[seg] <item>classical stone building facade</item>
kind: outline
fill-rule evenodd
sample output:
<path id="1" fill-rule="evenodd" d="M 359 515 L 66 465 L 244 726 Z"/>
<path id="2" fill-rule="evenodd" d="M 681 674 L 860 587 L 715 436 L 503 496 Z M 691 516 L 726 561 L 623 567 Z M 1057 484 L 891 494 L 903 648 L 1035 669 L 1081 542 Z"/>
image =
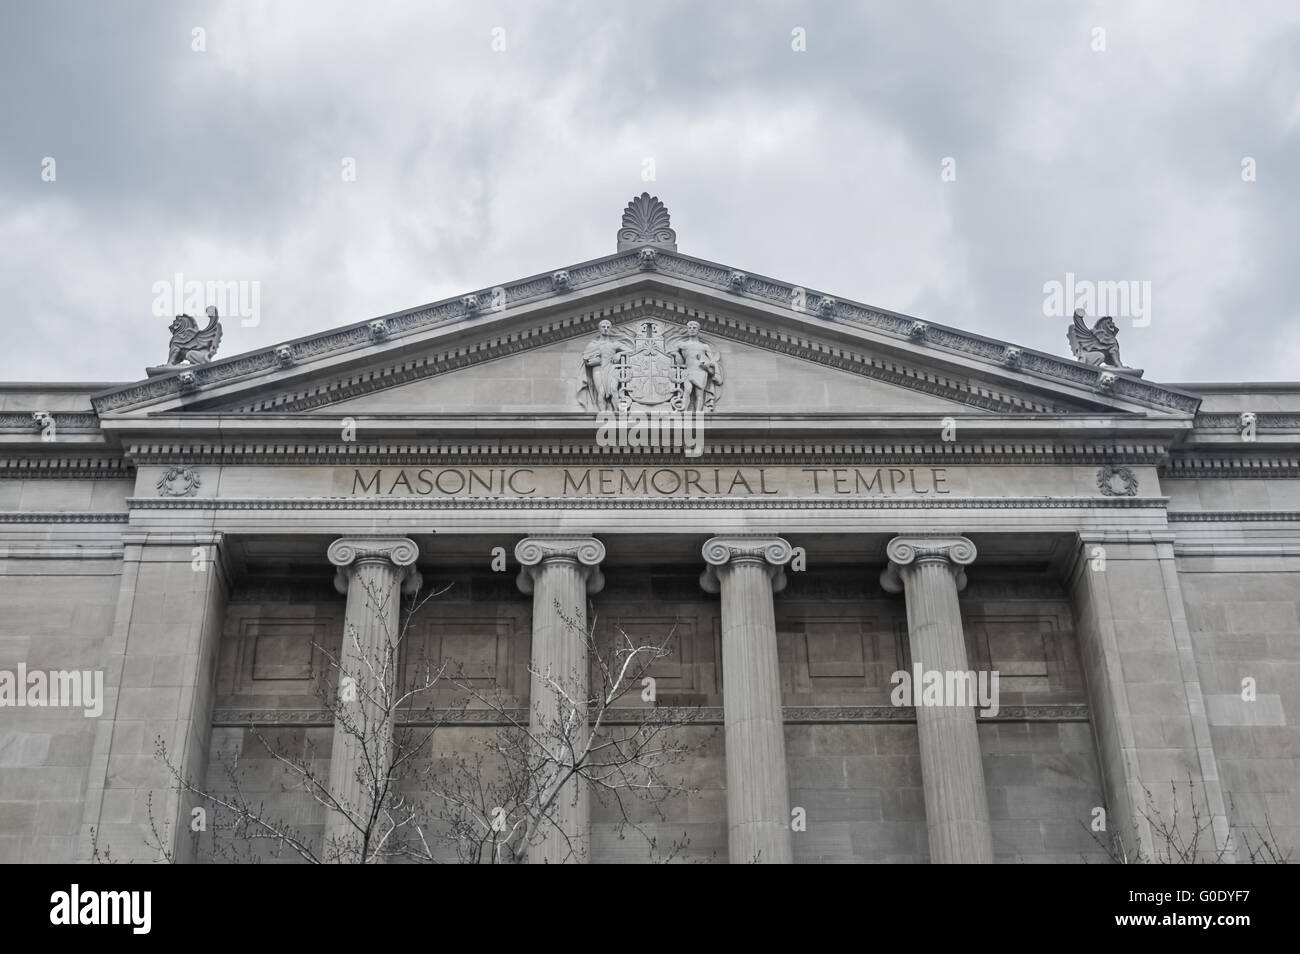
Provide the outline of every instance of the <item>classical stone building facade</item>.
<path id="1" fill-rule="evenodd" d="M 1159 856 L 1163 820 L 1198 818 L 1198 851 L 1243 861 L 1261 830 L 1284 852 L 1300 841 L 1300 385 L 1159 385 L 1120 365 L 1105 340 L 1076 362 L 679 254 L 665 209 L 645 195 L 628 206 L 614 255 L 226 359 L 193 320 L 175 325 L 169 363 L 128 384 L 0 385 L 0 663 L 12 690 L 0 712 L 0 861 L 89 861 L 92 833 L 119 858 L 151 859 L 150 813 L 184 858 L 190 806 L 154 752 L 159 737 L 188 776 L 213 779 L 219 758 L 241 752 L 250 785 L 322 838 L 331 823 L 304 794 L 282 791 L 255 733 L 283 730 L 329 757 L 333 783 L 346 788 L 355 756 L 322 716 L 312 691 L 349 624 L 362 646 L 421 582 L 439 592 L 412 618 L 409 640 L 536 716 L 539 672 L 586 663 L 580 629 L 671 634 L 672 655 L 656 663 L 657 698 L 636 705 L 693 711 L 688 799 L 670 800 L 652 830 L 690 839 L 686 857 L 739 861 L 1107 861 L 1093 834 L 1099 815 L 1132 855 Z M 969 705 L 895 705 L 896 672 L 998 673 L 997 713 Z M 563 803 L 561 826 L 594 862 L 633 859 L 608 805 L 584 795 Z M 37 704 L 30 673 L 103 672 L 102 713 Z M 469 749 L 493 719 L 468 711 L 442 737 Z M 358 597 L 361 585 L 389 594 L 382 609 Z M 640 427 L 655 410 L 672 427 Z"/>

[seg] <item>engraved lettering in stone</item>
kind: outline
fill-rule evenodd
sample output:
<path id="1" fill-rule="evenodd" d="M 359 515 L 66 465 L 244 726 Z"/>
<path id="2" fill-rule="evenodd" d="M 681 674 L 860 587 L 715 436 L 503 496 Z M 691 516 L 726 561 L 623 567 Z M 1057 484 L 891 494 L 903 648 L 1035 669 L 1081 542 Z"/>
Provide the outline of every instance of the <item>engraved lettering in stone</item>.
<path id="1" fill-rule="evenodd" d="M 567 496 L 571 491 L 575 494 L 584 493 L 590 495 L 590 480 L 591 474 L 589 470 L 584 471 L 580 482 L 574 480 L 572 472 L 568 469 L 564 470 L 564 483 L 563 494 Z"/>
<path id="2" fill-rule="evenodd" d="M 811 474 L 813 479 L 813 494 L 820 494 L 819 475 L 824 473 L 828 473 L 829 469 L 823 468 L 802 468 L 803 472 Z"/>
<path id="3" fill-rule="evenodd" d="M 734 492 L 738 483 L 743 486 L 747 494 L 752 494 L 753 491 L 748 482 L 744 477 L 742 472 L 737 470 L 727 491 L 729 495 Z"/>
<path id="4" fill-rule="evenodd" d="M 780 467 L 518 468 L 428 467 L 353 469 L 352 495 L 482 498 L 548 496 L 571 497 L 671 497 L 814 496 L 865 497 L 920 496 L 951 493 L 948 468 L 906 467 L 873 468 L 829 467 L 784 468 Z"/>
<path id="5" fill-rule="evenodd" d="M 883 487 L 881 483 L 881 476 L 879 468 L 872 472 L 872 477 L 870 481 L 864 480 L 862 469 L 855 469 L 856 481 L 856 488 L 859 492 L 866 493 L 871 493 L 874 486 L 875 492 L 879 493 L 883 493 Z"/>
<path id="6" fill-rule="evenodd" d="M 620 493 L 639 493 L 643 495 L 647 493 L 646 484 L 646 474 L 644 470 L 638 472 L 637 480 L 630 480 L 627 469 L 620 470 Z"/>
<path id="7" fill-rule="evenodd" d="M 438 473 L 435 478 L 435 485 L 441 493 L 450 495 L 454 495 L 459 493 L 464 490 L 466 482 L 464 475 L 455 470 L 443 470 Z M 444 485 L 448 475 L 458 482 L 453 486 L 449 487 Z"/>
<path id="8" fill-rule="evenodd" d="M 654 472 L 651 478 L 651 484 L 657 492 L 666 495 L 671 495 L 677 493 L 680 489 L 682 480 L 680 476 L 674 471 L 666 469 L 661 469 Z M 665 489 L 660 480 L 663 475 L 666 475 L 674 481 L 670 489 Z"/>
<path id="9" fill-rule="evenodd" d="M 520 475 L 525 474 L 531 477 L 535 472 L 531 469 L 518 469 L 510 472 L 507 481 L 507 486 L 511 492 L 524 496 L 529 496 L 536 492 L 536 485 L 525 489 L 516 486 L 515 481 Z"/>

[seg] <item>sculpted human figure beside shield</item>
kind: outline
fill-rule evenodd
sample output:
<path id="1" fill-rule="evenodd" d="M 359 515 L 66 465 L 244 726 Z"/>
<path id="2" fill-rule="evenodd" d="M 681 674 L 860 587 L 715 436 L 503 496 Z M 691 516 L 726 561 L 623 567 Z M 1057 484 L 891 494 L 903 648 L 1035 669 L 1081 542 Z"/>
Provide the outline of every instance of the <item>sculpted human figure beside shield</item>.
<path id="1" fill-rule="evenodd" d="M 712 410 L 715 406 L 723 379 L 720 357 L 709 344 L 699 338 L 700 324 L 694 320 L 687 322 L 685 336 L 673 344 L 672 351 L 681 361 L 684 368 L 683 382 L 685 391 L 682 396 L 683 410 Z"/>
<path id="2" fill-rule="evenodd" d="M 600 322 L 598 336 L 589 343 L 582 354 L 583 380 L 578 391 L 578 401 L 589 410 L 615 412 L 618 408 L 618 370 L 620 357 L 632 349 L 625 339 L 614 334 L 611 322 L 607 319 Z"/>

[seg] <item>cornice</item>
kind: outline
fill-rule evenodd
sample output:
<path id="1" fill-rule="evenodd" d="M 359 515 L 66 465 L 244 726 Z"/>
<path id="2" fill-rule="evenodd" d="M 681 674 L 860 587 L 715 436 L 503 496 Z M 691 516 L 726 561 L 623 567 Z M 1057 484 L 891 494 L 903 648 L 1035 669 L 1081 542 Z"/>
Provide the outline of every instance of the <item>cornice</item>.
<path id="1" fill-rule="evenodd" d="M 1160 476 L 1172 478 L 1291 478 L 1300 477 L 1300 456 L 1242 456 L 1222 454 L 1176 453 L 1160 466 Z"/>
<path id="2" fill-rule="evenodd" d="M 740 319 L 718 316 L 707 310 L 692 307 L 684 310 L 684 315 L 701 321 L 704 330 L 714 336 L 810 361 L 824 366 L 998 413 L 1055 413 L 1065 409 L 1046 403 L 1034 402 L 984 386 L 977 391 L 966 381 L 937 374 L 900 360 L 871 354 L 865 349 L 842 347 L 828 348 L 806 336 L 789 330 L 771 331 Z M 651 309 L 661 309 L 669 314 L 679 309 L 666 302 L 655 302 Z"/>
<path id="3" fill-rule="evenodd" d="M 520 498 L 343 497 L 267 498 L 128 497 L 127 504 L 131 510 L 271 510 L 290 511 L 313 510 L 545 510 L 549 509 L 610 510 L 680 509 L 689 510 L 740 510 L 834 509 L 838 510 L 1011 509 L 1021 510 L 1060 509 L 1166 509 L 1169 498 L 1165 497 L 968 497 L 948 499 L 906 498 L 821 498 L 795 497 L 772 500 L 752 497 L 724 498 L 624 498 L 620 497 Z"/>
<path id="4" fill-rule="evenodd" d="M 419 358 L 398 358 L 389 363 L 339 378 L 323 389 L 318 382 L 234 408 L 236 414 L 271 410 L 277 413 L 302 413 L 547 345 L 595 334 L 601 319 L 634 322 L 643 318 L 699 320 L 710 335 L 787 355 L 874 380 L 951 400 L 967 406 L 1004 414 L 1052 413 L 1064 410 L 1052 404 L 1028 401 L 983 384 L 978 390 L 967 381 L 936 374 L 917 364 L 872 354 L 864 348 L 830 347 L 792 329 L 771 330 L 753 322 L 695 305 L 682 305 L 662 298 L 637 296 L 598 306 L 560 322 L 544 322 L 532 328 L 501 333 L 477 341 L 472 348 L 459 343 Z"/>
<path id="5" fill-rule="evenodd" d="M 99 429 L 99 417 L 94 411 L 78 412 L 55 411 L 48 412 L 53 419 L 58 432 L 90 431 L 96 433 Z M 41 428 L 36 422 L 34 416 L 38 411 L 27 411 L 23 412 L 0 412 L 0 432 L 17 432 L 26 433 L 39 432 Z"/>
<path id="6" fill-rule="evenodd" d="M 1211 558 L 1216 560 L 1226 557 L 1247 559 L 1258 558 L 1270 559 L 1275 558 L 1291 558 L 1300 557 L 1300 544 L 1287 544 L 1283 543 L 1265 544 L 1182 543 L 1175 542 L 1174 547 L 1175 556 L 1187 558 Z M 1222 572 L 1224 568 L 1220 563 L 1213 572 Z M 1257 571 L 1252 567 L 1249 571 Z"/>
<path id="7" fill-rule="evenodd" d="M 24 458 L 3 456 L 0 460 L 0 479 L 132 479 L 136 473 L 134 464 L 120 457 L 65 458 L 59 457 Z"/>
<path id="8" fill-rule="evenodd" d="M 287 346 L 292 366 L 334 354 L 366 351 L 376 344 L 369 320 L 293 341 L 164 375 L 92 396 L 92 404 L 100 414 L 182 394 L 181 374 L 192 372 L 195 389 L 199 389 L 248 377 L 283 366 L 276 349 Z M 566 291 L 556 291 L 550 272 L 500 286 L 505 309 L 561 296 L 570 292 L 638 272 L 636 252 L 619 254 L 568 268 Z M 491 309 L 493 289 L 485 289 L 380 318 L 385 327 L 384 343 L 391 348 L 422 332 L 475 317 L 485 302 Z M 473 346 L 460 350 L 467 360 L 480 348 Z M 539 343 L 535 337 L 529 340 L 528 347 Z"/>
<path id="9" fill-rule="evenodd" d="M 114 512 L 34 511 L 0 511 L 0 524 L 99 524 L 118 523 L 125 524 L 129 522 L 129 514 L 125 512 L 118 513 Z"/>
<path id="10" fill-rule="evenodd" d="M 877 705 L 873 706 L 782 706 L 783 721 L 787 724 L 884 723 L 914 723 L 916 719 L 914 707 Z M 328 727 L 333 723 L 331 711 L 322 709 L 290 709 L 232 707 L 213 709 L 212 725 L 216 727 L 298 726 L 303 727 Z M 430 727 L 527 724 L 530 711 L 524 708 L 486 709 L 455 708 L 398 713 L 397 722 L 404 725 Z M 605 725 L 639 725 L 648 723 L 724 725 L 724 710 L 719 706 L 678 707 L 607 709 L 602 716 Z M 979 717 L 979 722 L 1087 722 L 1091 718 L 1087 704 L 1002 705 L 996 717 Z"/>
<path id="11" fill-rule="evenodd" d="M 469 443 L 426 442 L 367 444 L 324 442 L 202 444 L 170 443 L 128 445 L 126 453 L 135 466 L 182 464 L 200 465 L 279 464 L 335 466 L 475 466 L 535 464 L 589 466 L 651 465 L 686 462 L 691 466 L 750 464 L 755 465 L 795 465 L 840 462 L 851 464 L 991 465 L 1035 463 L 1055 465 L 1121 463 L 1156 466 L 1167 457 L 1167 448 L 1161 444 L 1068 442 L 1057 445 L 1041 441 L 919 442 L 837 442 L 815 443 L 772 440 L 709 442 L 705 454 L 685 460 L 679 450 L 650 451 L 616 447 L 602 448 L 578 441 L 518 441 L 504 440 Z"/>
<path id="12" fill-rule="evenodd" d="M 101 560 L 118 561 L 123 560 L 125 549 L 121 543 L 113 544 L 64 546 L 29 546 L 21 547 L 8 545 L 3 548 L 3 556 L 9 560 L 45 560 L 60 561 L 75 560 L 79 561 L 92 560 Z"/>
<path id="13" fill-rule="evenodd" d="M 791 306 L 797 291 L 803 293 L 805 308 L 790 310 L 824 315 L 833 321 L 863 327 L 911 341 L 917 340 L 912 332 L 918 319 L 853 302 L 837 299 L 826 294 L 761 276 L 746 275 L 721 265 L 687 257 L 659 252 L 658 270 L 740 297 L 758 297 L 770 303 Z M 989 363 L 1005 366 L 1009 344 L 952 328 L 927 322 L 921 341 L 925 346 L 980 359 Z M 1020 348 L 1016 367 L 1093 390 L 1098 390 L 1104 370 L 1075 361 Z M 1115 372 L 1114 395 L 1189 413 L 1200 406 L 1200 398 Z"/>
<path id="14" fill-rule="evenodd" d="M 1256 431 L 1283 431 L 1300 432 L 1300 413 L 1290 412 L 1261 412 L 1254 412 Z M 1207 412 L 1196 414 L 1194 420 L 1196 430 L 1216 430 L 1238 432 L 1242 430 L 1241 416 L 1243 412 Z"/>
<path id="15" fill-rule="evenodd" d="M 1168 522 L 1208 522 L 1212 523 L 1259 522 L 1300 522 L 1300 511 L 1251 511 L 1245 510 L 1223 511 L 1171 511 L 1167 513 Z"/>
<path id="16" fill-rule="evenodd" d="M 864 329 L 909 346 L 973 359 L 992 368 L 1013 368 L 1052 382 L 1183 413 L 1193 413 L 1200 406 L 1200 397 L 1069 359 L 1044 354 L 941 325 L 924 323 L 924 335 L 917 336 L 914 318 L 839 299 L 817 291 L 657 248 L 649 257 L 635 249 L 386 316 L 166 374 L 91 396 L 95 411 L 100 414 L 200 392 L 207 388 L 252 379 L 271 371 L 339 355 L 373 353 L 373 348 L 401 350 L 424 332 L 493 313 L 494 307 L 506 312 L 529 304 L 559 302 L 576 291 L 614 284 L 641 274 L 658 274 L 705 288 L 724 300 L 753 301 L 803 316 L 820 318 L 826 325 Z M 457 359 L 470 363 L 483 347 L 473 344 L 443 356 L 433 371 L 425 358 L 397 364 L 399 374 L 450 370 Z M 342 399 L 331 391 L 297 397 L 281 407 L 318 406 Z M 591 318 L 580 326 L 563 321 L 548 326 L 539 334 L 564 337 L 590 330 Z M 531 347 L 544 342 L 536 333 L 519 337 L 506 334 L 497 346 Z M 369 370 L 344 386 L 353 387 L 373 377 Z M 725 335 L 725 323 L 713 322 L 710 331 Z"/>

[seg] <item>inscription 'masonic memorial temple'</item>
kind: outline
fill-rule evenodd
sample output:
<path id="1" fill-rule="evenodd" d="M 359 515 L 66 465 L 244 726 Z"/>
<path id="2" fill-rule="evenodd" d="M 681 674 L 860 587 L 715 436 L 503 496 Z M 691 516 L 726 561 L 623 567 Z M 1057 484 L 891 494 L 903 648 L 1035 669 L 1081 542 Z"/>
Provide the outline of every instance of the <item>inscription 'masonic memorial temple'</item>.
<path id="1" fill-rule="evenodd" d="M 563 496 L 683 496 L 692 497 L 752 495 L 818 496 L 836 494 L 880 495 L 949 493 L 949 468 L 773 467 L 511 468 L 463 468 L 377 469 L 353 471 L 352 494 L 436 496 L 494 496 L 529 497 L 540 493 Z"/>
<path id="2" fill-rule="evenodd" d="M 439 725 L 425 767 L 434 780 L 489 739 L 533 735 L 552 759 L 545 726 L 566 703 L 553 674 L 577 673 L 577 721 L 632 734 L 656 724 L 687 747 L 674 772 L 689 790 L 635 816 L 640 830 L 689 860 L 747 862 L 1043 862 L 1179 860 L 1162 823 L 1202 822 L 1195 860 L 1251 861 L 1263 840 L 1283 854 L 1300 843 L 1300 384 L 1158 384 L 1119 359 L 1120 326 L 1105 316 L 1078 315 L 1060 330 L 1075 357 L 1043 353 L 682 254 L 664 204 L 645 194 L 628 204 L 612 255 L 224 358 L 220 315 L 178 316 L 132 382 L 0 386 L 0 861 L 91 861 L 106 847 L 120 860 L 210 860 L 205 837 L 190 837 L 192 810 L 226 783 L 222 766 L 238 759 L 255 797 L 291 820 L 308 852 L 355 838 L 307 792 L 286 787 L 261 738 L 279 733 L 315 751 L 330 793 L 345 806 L 364 801 L 366 752 L 345 728 L 355 720 L 381 726 L 383 750 L 409 726 Z M 619 808 L 595 785 L 567 783 L 518 855 L 528 861 L 646 861 Z M 428 710 L 374 719 L 376 699 L 338 677 L 400 624 L 404 642 L 380 680 L 386 693 L 413 686 L 420 660 L 449 673 L 468 695 L 459 709 L 438 688 Z M 663 644 L 642 688 L 604 709 L 598 646 Z M 102 699 L 58 700 L 67 673 L 102 674 Z M 940 688 L 965 685 L 997 698 L 932 704 Z M 897 681 L 917 674 L 901 705 Z"/>

